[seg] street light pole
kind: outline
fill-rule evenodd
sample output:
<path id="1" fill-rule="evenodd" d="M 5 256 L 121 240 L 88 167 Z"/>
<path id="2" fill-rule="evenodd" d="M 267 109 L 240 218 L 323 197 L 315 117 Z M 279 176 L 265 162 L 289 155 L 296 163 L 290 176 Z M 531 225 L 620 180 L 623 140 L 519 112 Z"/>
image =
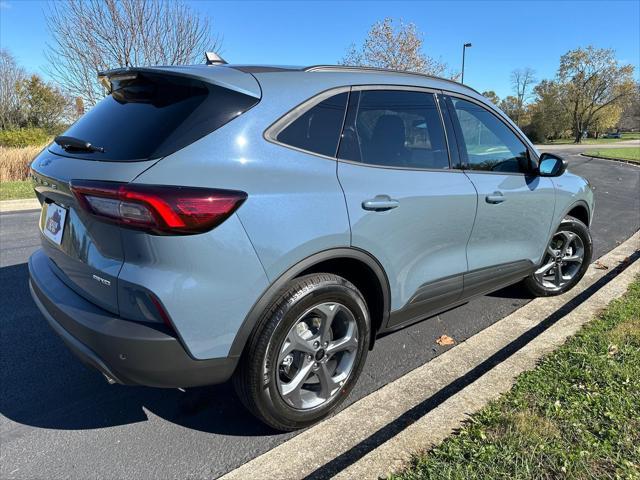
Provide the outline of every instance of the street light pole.
<path id="1" fill-rule="evenodd" d="M 464 77 L 465 59 L 465 51 L 467 47 L 472 47 L 472 44 L 470 43 L 464 43 L 463 46 L 462 66 L 461 83 L 464 83 Z"/>

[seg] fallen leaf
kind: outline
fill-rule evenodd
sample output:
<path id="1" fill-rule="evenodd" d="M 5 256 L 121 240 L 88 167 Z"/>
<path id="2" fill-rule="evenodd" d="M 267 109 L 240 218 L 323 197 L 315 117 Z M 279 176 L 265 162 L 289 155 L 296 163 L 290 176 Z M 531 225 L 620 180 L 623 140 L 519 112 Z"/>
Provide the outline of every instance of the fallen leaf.
<path id="1" fill-rule="evenodd" d="M 608 350 L 608 354 L 611 356 L 613 356 L 617 354 L 619 350 L 618 346 L 614 344 L 613 344 L 609 346 Z"/>
<path id="2" fill-rule="evenodd" d="M 446 335 L 441 335 L 436 341 L 437 344 L 443 346 L 451 345 L 455 344 L 455 340 L 452 338 Z"/>
<path id="3" fill-rule="evenodd" d="M 596 261 L 594 264 L 596 269 L 603 270 L 607 270 L 610 268 L 599 261 Z"/>

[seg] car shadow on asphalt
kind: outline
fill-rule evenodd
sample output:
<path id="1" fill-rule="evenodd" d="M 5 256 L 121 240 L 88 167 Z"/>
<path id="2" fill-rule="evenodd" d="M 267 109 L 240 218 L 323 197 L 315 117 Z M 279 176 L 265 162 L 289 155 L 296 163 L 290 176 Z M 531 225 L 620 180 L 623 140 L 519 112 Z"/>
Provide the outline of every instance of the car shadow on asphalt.
<path id="1" fill-rule="evenodd" d="M 27 263 L 0 268 L 0 282 L 2 289 L 0 316 L 0 413 L 16 423 L 43 428 L 70 430 L 103 428 L 147 421 L 147 411 L 164 419 L 187 428 L 225 435 L 260 436 L 276 433 L 254 419 L 241 405 L 229 383 L 220 385 L 187 390 L 167 389 L 109 385 L 101 374 L 78 361 L 51 329 L 35 305 L 29 293 Z"/>
<path id="2" fill-rule="evenodd" d="M 256 420 L 241 404 L 230 383 L 181 391 L 176 389 L 162 389 L 114 385 L 109 385 L 100 373 L 82 364 L 67 348 L 48 325 L 30 297 L 28 286 L 28 268 L 26 264 L 0 268 L 2 291 L 0 323 L 0 413 L 14 422 L 36 427 L 55 429 L 96 429 L 147 421 L 147 412 L 173 423 L 195 430 L 224 435 L 255 436 L 271 436 L 277 433 Z M 514 285 L 496 292 L 490 296 L 522 300 L 531 298 L 520 285 Z"/>

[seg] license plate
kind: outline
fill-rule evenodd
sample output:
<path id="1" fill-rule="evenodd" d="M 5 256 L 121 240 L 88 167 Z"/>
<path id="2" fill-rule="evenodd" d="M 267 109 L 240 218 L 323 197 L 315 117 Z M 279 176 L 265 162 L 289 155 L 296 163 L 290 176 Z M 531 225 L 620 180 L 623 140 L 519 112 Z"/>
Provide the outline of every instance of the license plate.
<path id="1" fill-rule="evenodd" d="M 53 203 L 48 205 L 44 225 L 43 232 L 45 236 L 55 243 L 60 245 L 62 239 L 65 223 L 66 213 L 67 213 L 66 209 Z"/>

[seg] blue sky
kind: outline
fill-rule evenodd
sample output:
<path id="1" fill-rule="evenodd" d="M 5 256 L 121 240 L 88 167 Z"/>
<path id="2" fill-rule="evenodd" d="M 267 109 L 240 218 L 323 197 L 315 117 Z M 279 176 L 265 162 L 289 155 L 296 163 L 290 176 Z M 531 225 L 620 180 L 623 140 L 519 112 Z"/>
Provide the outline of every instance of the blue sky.
<path id="1" fill-rule="evenodd" d="M 313 2 L 231 2 L 199 0 L 188 2 L 195 10 L 210 15 L 213 28 L 223 39 L 223 56 L 231 63 L 269 63 L 301 65 L 335 63 L 342 58 L 350 43 L 361 43 L 372 23 L 387 16 L 414 22 L 423 33 L 425 53 L 448 63 L 455 70 L 460 70 L 462 43 L 472 41 L 473 47 L 467 51 L 465 82 L 481 91 L 493 89 L 502 97 L 510 93 L 509 74 L 515 67 L 534 67 L 538 79 L 552 77 L 557 69 L 559 57 L 570 49 L 590 44 L 615 49 L 619 60 L 636 66 L 636 79 L 640 68 L 640 1 L 526 1 L 376 2 L 341 2 L 335 1 Z M 26 69 L 46 76 L 44 50 L 49 38 L 45 20 L 46 2 L 31 0 L 0 0 L 0 45 L 10 50 Z"/>

